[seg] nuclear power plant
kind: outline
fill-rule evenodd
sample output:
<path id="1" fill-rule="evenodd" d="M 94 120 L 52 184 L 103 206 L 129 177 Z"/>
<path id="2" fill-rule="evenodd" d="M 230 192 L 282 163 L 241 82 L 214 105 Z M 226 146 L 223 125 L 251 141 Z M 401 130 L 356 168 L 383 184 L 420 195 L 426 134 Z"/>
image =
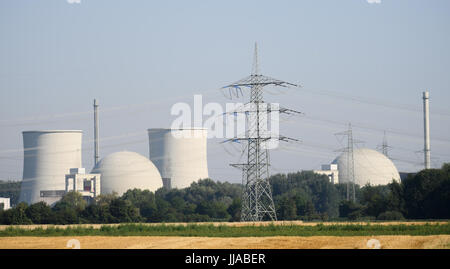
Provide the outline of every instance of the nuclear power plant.
<path id="1" fill-rule="evenodd" d="M 51 205 L 58 201 L 69 191 L 78 191 L 87 199 L 91 199 L 101 194 L 110 194 L 115 193 L 121 195 L 130 189 L 148 190 L 154 192 L 160 188 L 185 188 L 194 182 L 208 177 L 207 156 L 207 130 L 202 128 L 176 129 L 148 129 L 150 159 L 137 153 L 126 151 L 113 153 L 98 161 L 98 124 L 97 111 L 95 117 L 95 150 L 94 157 L 96 164 L 90 174 L 86 174 L 82 164 L 81 152 L 82 148 L 82 130 L 57 130 L 23 131 L 24 151 L 24 162 L 23 179 L 21 187 L 20 201 L 30 204 L 43 201 Z M 97 109 L 97 102 L 93 107 Z"/>
<path id="2" fill-rule="evenodd" d="M 160 128 L 148 129 L 150 159 L 137 153 L 126 151 L 112 153 L 99 160 L 99 133 L 98 102 L 94 99 L 94 167 L 89 175 L 85 173 L 86 169 L 82 167 L 82 130 L 55 130 L 23 131 L 24 156 L 23 167 L 23 177 L 19 201 L 31 204 L 43 201 L 50 205 L 54 204 L 70 191 L 77 191 L 87 200 L 93 199 L 99 195 L 116 193 L 121 195 L 130 189 L 148 190 L 154 192 L 160 188 L 185 188 L 194 182 L 208 177 L 207 156 L 207 130 L 203 128 L 173 129 L 164 129 Z M 4 202 L 5 205 L 9 207 L 9 203 Z"/>
<path id="3" fill-rule="evenodd" d="M 121 195 L 131 189 L 140 189 L 154 192 L 161 188 L 178 189 L 189 187 L 192 183 L 209 177 L 207 154 L 207 128 L 187 128 L 179 129 L 153 128 L 147 129 L 149 152 L 148 158 L 135 152 L 123 151 L 110 154 L 100 160 L 98 102 L 94 99 L 94 166 L 90 173 L 86 173 L 86 169 L 82 167 L 82 130 L 47 130 L 23 131 L 23 177 L 19 201 L 31 204 L 42 201 L 52 206 L 67 193 L 73 191 L 79 192 L 87 201 L 94 199 L 99 195 L 115 193 Z M 353 187 L 353 201 L 355 197 L 354 185 L 385 185 L 401 179 L 397 168 L 387 155 L 387 142 L 383 139 L 383 153 L 367 148 L 353 148 L 354 140 L 350 123 L 349 130 L 338 134 L 347 136 L 348 144 L 343 153 L 327 164 L 322 165 L 321 170 L 314 170 L 315 173 L 326 175 L 333 184 L 347 184 L 347 199 L 351 199 Z M 424 163 L 427 170 L 430 166 L 429 92 L 423 92 L 424 130 Z M 248 176 L 252 163 L 244 164 L 244 176 Z M 9 207 L 9 202 L 2 201 L 4 206 Z M 245 80 L 239 85 L 246 85 L 249 83 Z M 255 155 L 248 152 L 249 158 Z M 284 137 L 280 141 L 284 141 L 288 138 Z M 273 214 L 272 219 L 277 219 Z M 254 77 L 261 76 L 253 74 Z"/>
<path id="4" fill-rule="evenodd" d="M 29 204 L 43 201 L 51 205 L 61 199 L 67 192 L 74 191 L 80 192 L 85 199 L 92 199 L 101 194 L 109 194 L 116 193 L 120 195 L 131 189 L 137 189 L 148 190 L 153 192 L 163 187 L 167 189 L 189 187 L 192 183 L 209 177 L 207 155 L 207 129 L 203 128 L 170 129 L 162 128 L 153 128 L 147 129 L 149 150 L 149 158 L 134 152 L 125 151 L 113 153 L 99 160 L 98 102 L 94 99 L 94 159 L 95 163 L 91 173 L 87 174 L 82 166 L 82 130 L 47 130 L 23 131 L 23 180 L 21 186 L 20 200 Z M 328 164 L 322 165 L 321 169 L 313 172 L 328 176 L 331 182 L 335 184 L 378 185 L 385 185 L 395 181 L 400 182 L 400 175 L 394 164 L 387 155 L 368 148 L 353 149 L 351 126 L 349 130 L 340 134 L 347 134 L 349 143 L 345 151 Z M 424 92 L 424 152 L 425 168 L 430 168 L 429 99 L 429 92 Z"/>

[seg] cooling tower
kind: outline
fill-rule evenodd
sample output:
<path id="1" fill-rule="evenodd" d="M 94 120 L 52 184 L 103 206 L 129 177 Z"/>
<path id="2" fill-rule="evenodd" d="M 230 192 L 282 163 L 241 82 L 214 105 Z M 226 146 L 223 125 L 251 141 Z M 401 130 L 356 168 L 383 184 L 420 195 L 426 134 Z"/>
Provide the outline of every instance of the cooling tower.
<path id="1" fill-rule="evenodd" d="M 41 201 L 41 191 L 46 194 L 50 195 L 54 192 L 55 196 L 58 191 L 65 190 L 65 175 L 69 173 L 70 168 L 82 167 L 81 160 L 82 131 L 78 130 L 48 130 L 44 131 L 23 131 L 24 156 L 23 179 L 21 187 L 20 200 L 29 204 L 35 203 Z"/>
<path id="2" fill-rule="evenodd" d="M 156 166 L 160 173 L 166 188 L 184 188 L 189 187 L 191 183 L 201 179 L 208 178 L 207 157 L 207 129 L 199 128 L 194 128 L 190 129 L 148 129 L 149 141 L 149 155 L 150 159 Z"/>

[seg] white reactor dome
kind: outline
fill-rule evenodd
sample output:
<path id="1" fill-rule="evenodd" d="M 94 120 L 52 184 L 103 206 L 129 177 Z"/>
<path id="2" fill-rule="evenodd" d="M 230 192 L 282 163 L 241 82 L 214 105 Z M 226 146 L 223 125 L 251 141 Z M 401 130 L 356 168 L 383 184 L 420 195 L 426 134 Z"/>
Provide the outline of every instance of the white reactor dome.
<path id="1" fill-rule="evenodd" d="M 163 186 L 162 179 L 158 170 L 152 162 L 147 158 L 135 152 L 130 152 L 124 151 L 111 154 L 102 159 L 92 171 L 92 173 L 97 173 L 101 174 L 101 194 L 106 194 L 116 192 L 121 195 L 130 189 L 138 189 L 155 191 Z"/>
<path id="2" fill-rule="evenodd" d="M 371 149 L 363 148 L 353 150 L 354 168 L 354 173 L 355 183 L 361 186 L 368 184 L 373 185 L 385 185 L 390 183 L 394 180 L 400 183 L 400 176 L 398 171 L 392 161 L 383 154 Z M 339 177 L 339 183 L 348 183 L 348 153 L 346 152 L 336 158 L 332 163 L 338 165 Z"/>

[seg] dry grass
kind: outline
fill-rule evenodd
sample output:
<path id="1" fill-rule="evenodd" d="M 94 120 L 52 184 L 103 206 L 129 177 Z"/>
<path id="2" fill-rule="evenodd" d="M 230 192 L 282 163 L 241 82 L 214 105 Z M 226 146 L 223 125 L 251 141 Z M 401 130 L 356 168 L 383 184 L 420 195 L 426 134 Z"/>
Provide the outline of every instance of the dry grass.
<path id="1" fill-rule="evenodd" d="M 69 239 L 79 239 L 82 249 L 364 249 L 370 248 L 366 245 L 369 239 L 378 239 L 382 249 L 450 249 L 450 235 L 413 236 L 403 235 L 384 235 L 382 236 L 280 236 L 256 237 L 189 237 L 167 236 L 74 236 L 36 237 L 23 236 L 11 237 L 0 237 L 0 249 L 65 249 Z M 295 225 L 306 226 L 317 225 L 319 222 L 283 221 L 276 222 L 244 223 L 200 223 L 204 224 L 237 226 L 235 227 L 254 225 L 260 226 L 272 224 L 277 225 Z M 105 224 L 84 224 L 80 225 L 25 225 L 13 226 L 28 229 L 55 227 L 61 228 L 72 227 L 91 227 L 98 229 Z M 416 221 L 412 222 L 376 222 L 377 225 L 396 225 L 403 224 L 407 225 L 447 224 L 447 221 Z M 324 222 L 323 225 L 350 224 L 367 224 L 364 222 Z M 174 223 L 169 225 L 188 225 L 185 223 Z M 0 226 L 1 230 L 12 226 Z M 113 227 L 120 224 L 107 224 Z M 143 224 L 147 225 L 161 225 L 159 224 Z"/>
<path id="2" fill-rule="evenodd" d="M 78 239 L 82 249 L 368 249 L 367 242 L 371 239 L 375 239 L 379 240 L 382 249 L 435 249 L 450 248 L 450 235 L 436 235 L 434 236 L 377 236 L 373 237 L 363 236 L 337 237 L 331 236 L 294 237 L 251 237 L 229 238 L 193 237 L 176 237 L 154 236 L 142 237 L 144 236 L 116 237 L 94 236 L 68 237 L 6 237 L 0 238 L 0 249 L 65 249 L 69 239 Z"/>

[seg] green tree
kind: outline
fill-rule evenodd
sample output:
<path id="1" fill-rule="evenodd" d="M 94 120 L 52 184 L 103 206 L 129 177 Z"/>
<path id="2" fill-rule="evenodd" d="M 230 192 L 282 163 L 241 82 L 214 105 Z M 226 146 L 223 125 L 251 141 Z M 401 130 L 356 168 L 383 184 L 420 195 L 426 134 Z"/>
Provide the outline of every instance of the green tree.
<path id="1" fill-rule="evenodd" d="M 119 198 L 117 192 L 112 192 L 114 193 L 102 194 L 100 195 L 95 198 L 95 204 L 102 206 L 109 206 L 110 203 L 114 200 L 118 198 Z"/>
<path id="2" fill-rule="evenodd" d="M 39 202 L 29 206 L 25 211 L 27 217 L 35 224 L 49 224 L 54 222 L 54 216 L 52 211 L 50 207 L 44 202 Z"/>
<path id="3" fill-rule="evenodd" d="M 12 206 L 17 205 L 18 201 L 19 201 L 21 185 L 21 181 L 16 182 L 14 181 L 1 181 L 0 179 L 0 197 L 8 197 L 10 198 L 10 202 Z"/>
<path id="4" fill-rule="evenodd" d="M 319 216 L 325 216 L 335 218 L 339 216 L 339 207 L 340 195 L 339 190 L 336 185 L 330 182 L 327 176 L 316 174 L 310 171 L 302 171 L 302 172 L 287 174 L 288 175 L 279 174 L 272 176 L 269 180 L 271 184 L 274 201 L 278 210 L 282 207 L 290 210 L 293 206 L 292 202 L 288 202 L 284 196 L 287 195 L 288 199 L 293 199 L 296 209 L 296 216 L 306 219 L 313 219 L 322 218 Z M 284 218 L 286 212 L 278 212 L 282 215 L 280 219 Z M 293 217 L 292 211 L 291 213 L 286 215 L 290 215 L 289 218 Z M 277 203 L 284 203 L 282 205 Z"/>
<path id="5" fill-rule="evenodd" d="M 443 164 L 441 169 L 446 176 L 446 178 L 450 178 L 450 163 L 445 163 Z"/>
<path id="6" fill-rule="evenodd" d="M 433 196 L 439 193 L 440 189 L 445 186 L 445 183 L 448 179 L 446 171 L 441 169 L 426 169 L 413 176 L 409 177 L 403 181 L 404 187 L 404 195 L 407 213 L 407 217 L 416 219 L 435 218 L 439 217 L 436 213 L 436 206 L 448 208 L 448 199 L 447 201 L 439 199 Z"/>
<path id="7" fill-rule="evenodd" d="M 82 219 L 81 216 L 82 211 L 86 208 L 87 202 L 83 198 L 81 194 L 77 192 L 70 192 L 64 195 L 60 201 L 56 202 L 53 208 L 54 215 L 56 224 L 71 224 L 80 223 Z"/>
<path id="8" fill-rule="evenodd" d="M 401 212 L 395 211 L 388 211 L 381 213 L 377 218 L 377 220 L 404 220 L 404 217 Z"/>
<path id="9" fill-rule="evenodd" d="M 155 197 L 156 209 L 155 214 L 154 214 L 147 220 L 150 222 L 167 222 L 168 220 L 168 216 L 170 205 L 164 198 L 164 197 L 158 190 Z"/>
<path id="10" fill-rule="evenodd" d="M 85 208 L 81 214 L 81 217 L 86 221 L 84 222 L 93 223 L 109 223 L 113 222 L 113 218 L 110 212 L 109 205 L 110 204 L 101 203 L 103 204 L 97 203 L 92 203 Z"/>
<path id="11" fill-rule="evenodd" d="M 155 195 L 151 192 L 147 190 L 133 189 L 134 190 L 129 190 L 122 195 L 122 199 L 128 201 L 135 207 L 139 209 L 141 215 L 145 221 L 149 221 L 153 219 L 157 209 Z"/>
<path id="12" fill-rule="evenodd" d="M 228 207 L 227 211 L 230 216 L 231 216 L 230 220 L 231 222 L 235 222 L 240 221 L 241 216 L 241 212 L 242 202 L 240 198 L 234 198 L 232 204 Z"/>
<path id="13" fill-rule="evenodd" d="M 450 164 L 444 164 L 442 168 L 443 177 L 444 177 L 437 187 L 432 190 L 427 197 L 424 202 L 425 211 L 426 209 L 429 213 L 428 217 L 443 219 L 450 219 L 450 169 Z"/>
<path id="14" fill-rule="evenodd" d="M 109 211 L 112 217 L 112 222 L 117 223 L 135 222 L 139 222 L 143 220 L 142 219 L 139 212 L 139 209 L 135 207 L 131 204 L 131 202 L 121 199 L 118 198 L 111 201 L 109 207 Z"/>
<path id="15" fill-rule="evenodd" d="M 78 212 L 80 212 L 86 208 L 87 203 L 83 198 L 81 194 L 82 193 L 71 191 L 64 195 L 61 200 L 56 203 L 55 202 L 54 209 L 57 210 L 64 208 L 70 208 L 75 210 Z"/>
<path id="16" fill-rule="evenodd" d="M 295 220 L 297 217 L 297 210 L 295 200 L 290 198 L 286 196 L 284 196 L 279 200 L 278 205 L 277 215 L 278 219 L 283 220 Z"/>
<path id="17" fill-rule="evenodd" d="M 365 205 L 365 210 L 364 215 L 376 217 L 387 210 L 387 198 L 389 190 L 388 186 L 375 186 L 367 185 L 362 188 L 362 197 L 361 204 Z"/>
<path id="18" fill-rule="evenodd" d="M 27 203 L 21 202 L 15 207 L 8 210 L 2 212 L 3 214 L 3 223 L 7 225 L 17 225 L 32 224 L 32 222 L 27 216 L 26 211 L 28 207 Z"/>
<path id="19" fill-rule="evenodd" d="M 308 220 L 316 220 L 321 219 L 320 214 L 318 214 L 316 210 L 313 202 L 309 200 L 308 200 L 306 204 L 305 211 L 305 219 Z"/>
<path id="20" fill-rule="evenodd" d="M 222 203 L 215 201 L 212 202 L 204 201 L 200 203 L 199 203 L 196 209 L 196 213 L 200 215 L 206 215 L 211 219 L 228 221 L 230 217 L 230 216 L 227 211 L 227 207 Z"/>
<path id="21" fill-rule="evenodd" d="M 405 204 L 404 193 L 403 184 L 394 181 L 387 186 L 390 190 L 390 191 L 387 198 L 386 206 L 388 211 L 396 211 L 401 213 L 402 215 L 405 214 L 406 207 Z"/>
<path id="22" fill-rule="evenodd" d="M 356 203 L 352 201 L 342 200 L 339 206 L 340 217 L 345 218 L 347 218 L 351 220 L 356 220 L 362 217 L 365 209 L 363 205 Z"/>

